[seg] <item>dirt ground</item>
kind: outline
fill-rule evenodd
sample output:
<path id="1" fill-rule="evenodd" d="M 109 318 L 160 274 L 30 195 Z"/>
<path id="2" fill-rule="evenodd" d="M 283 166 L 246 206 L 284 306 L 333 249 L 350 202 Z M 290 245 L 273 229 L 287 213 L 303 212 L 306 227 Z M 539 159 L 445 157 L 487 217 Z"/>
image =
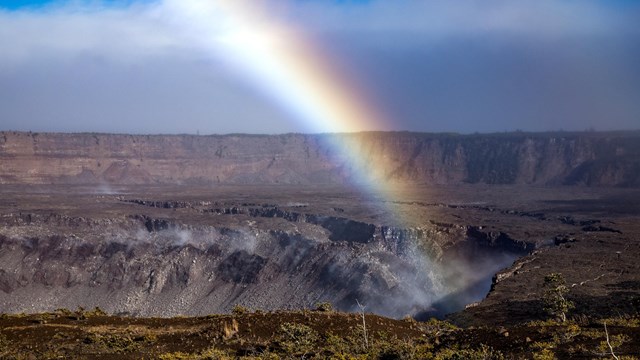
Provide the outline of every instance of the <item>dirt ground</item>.
<path id="1" fill-rule="evenodd" d="M 611 349 L 604 345 L 608 334 L 616 355 L 640 356 L 640 318 L 619 318 L 595 321 L 585 319 L 563 323 L 550 321 L 529 323 L 510 327 L 480 327 L 458 328 L 446 322 L 434 320 L 419 322 L 410 319 L 395 320 L 368 314 L 364 317 L 368 342 L 364 344 L 362 314 L 348 314 L 329 311 L 261 312 L 245 311 L 230 315 L 212 315 L 204 317 L 152 318 L 135 318 L 106 316 L 97 311 L 76 311 L 60 310 L 55 313 L 3 316 L 0 320 L 0 355 L 3 359 L 56 358 L 90 359 L 223 358 L 336 358 L 346 357 L 378 359 L 463 358 L 518 358 L 529 359 L 551 354 L 559 358 L 596 358 L 610 356 Z M 604 331 L 604 322 L 608 322 L 607 332 Z"/>

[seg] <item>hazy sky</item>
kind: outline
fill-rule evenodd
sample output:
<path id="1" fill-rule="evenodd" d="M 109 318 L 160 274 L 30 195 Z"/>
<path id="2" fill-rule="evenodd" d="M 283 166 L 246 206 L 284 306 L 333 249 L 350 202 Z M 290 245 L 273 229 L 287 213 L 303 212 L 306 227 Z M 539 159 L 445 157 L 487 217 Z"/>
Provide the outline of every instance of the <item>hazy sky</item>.
<path id="1" fill-rule="evenodd" d="M 332 119 L 303 119 L 319 107 L 333 104 L 316 99 L 342 88 L 345 103 L 355 99 L 383 120 L 358 125 L 359 130 L 402 130 L 463 133 L 526 130 L 640 129 L 640 1 L 604 0 L 599 1 L 503 0 L 414 1 L 398 0 L 374 1 L 255 0 L 65 1 L 0 1 L 0 130 L 142 133 L 271 133 L 331 131 L 342 128 L 329 125 L 351 120 L 347 118 Z M 320 93 L 297 91 L 320 78 L 290 67 L 290 61 L 279 62 L 278 47 L 285 46 L 264 35 L 291 33 L 309 49 L 300 60 L 329 68 L 326 85 Z"/>

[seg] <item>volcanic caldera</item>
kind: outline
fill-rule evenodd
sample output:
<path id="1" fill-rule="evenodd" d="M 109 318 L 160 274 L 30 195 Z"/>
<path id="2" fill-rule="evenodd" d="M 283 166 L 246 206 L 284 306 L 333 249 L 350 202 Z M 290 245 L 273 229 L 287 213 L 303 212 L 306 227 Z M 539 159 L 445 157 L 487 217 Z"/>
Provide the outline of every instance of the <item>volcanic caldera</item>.
<path id="1" fill-rule="evenodd" d="M 330 302 L 340 310 L 356 310 L 358 301 L 374 313 L 399 318 L 408 315 L 419 318 L 454 313 L 450 318 L 464 324 L 513 323 L 544 317 L 541 285 L 546 274 L 558 271 L 566 277 L 578 314 L 637 313 L 640 306 L 639 235 L 640 133 L 581 133 L 472 135 L 468 136 L 401 133 L 368 133 L 336 136 L 356 137 L 371 176 L 395 184 L 385 198 L 360 191 L 353 172 L 321 135 L 138 136 L 94 134 L 44 134 L 4 132 L 0 135 L 1 182 L 0 223 L 0 312 L 41 312 L 55 309 L 98 306 L 110 313 L 144 316 L 200 315 L 229 311 L 236 305 L 265 310 L 309 308 L 320 302 Z"/>

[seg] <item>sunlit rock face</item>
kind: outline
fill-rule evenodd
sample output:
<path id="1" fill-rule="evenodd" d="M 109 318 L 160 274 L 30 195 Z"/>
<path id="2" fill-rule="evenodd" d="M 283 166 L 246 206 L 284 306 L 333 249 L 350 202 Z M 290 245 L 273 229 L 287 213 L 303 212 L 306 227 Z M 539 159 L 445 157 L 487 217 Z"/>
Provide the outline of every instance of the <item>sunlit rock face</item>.
<path id="1" fill-rule="evenodd" d="M 514 133 L 479 135 L 463 135 L 377 132 L 342 135 L 317 135 L 287 134 L 283 135 L 161 136 L 86 134 L 50 134 L 1 132 L 0 137 L 0 156 L 2 160 L 1 183 L 134 184 L 341 184 L 362 180 L 357 178 L 362 171 L 375 179 L 400 183 L 441 184 L 480 183 L 495 184 L 569 184 L 620 186 L 640 186 L 640 132 L 582 133 Z M 345 156 L 345 150 L 350 153 L 365 170 L 356 172 Z"/>

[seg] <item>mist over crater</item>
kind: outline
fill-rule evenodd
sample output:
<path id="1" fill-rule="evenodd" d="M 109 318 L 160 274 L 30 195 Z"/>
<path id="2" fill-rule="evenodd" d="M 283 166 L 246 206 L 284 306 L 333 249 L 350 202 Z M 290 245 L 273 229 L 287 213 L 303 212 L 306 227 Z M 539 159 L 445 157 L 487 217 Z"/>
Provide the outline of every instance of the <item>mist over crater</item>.
<path id="1" fill-rule="evenodd" d="M 216 201 L 146 201 L 128 196 L 99 196 L 102 210 L 91 212 L 92 217 L 49 213 L 38 210 L 5 216 L 0 242 L 0 257 L 14 269 L 0 273 L 1 297 L 4 311 L 49 311 L 59 307 L 98 306 L 110 312 L 147 316 L 198 315 L 230 311 L 237 303 L 250 308 L 267 310 L 309 308 L 320 302 L 332 302 L 337 309 L 355 312 L 357 302 L 366 304 L 368 311 L 392 317 L 443 315 L 485 297 L 495 272 L 532 249 L 533 245 L 508 238 L 504 243 L 492 243 L 471 227 L 459 225 L 427 223 L 421 228 L 400 228 L 367 223 L 341 216 L 300 212 L 300 210 L 325 210 L 262 204 L 236 204 L 231 207 L 217 207 Z M 83 194 L 74 198 L 73 205 L 96 200 L 96 195 Z M 120 211 L 120 216 L 105 218 L 104 209 Z M 44 303 L 33 299 L 48 299 Z"/>
<path id="2" fill-rule="evenodd" d="M 551 247 L 572 245 L 582 232 L 619 231 L 616 224 L 560 207 L 556 201 L 583 199 L 595 190 L 584 186 L 601 186 L 601 196 L 619 196 L 640 180 L 637 133 L 579 133 L 463 135 L 399 133 L 369 133 L 326 135 L 137 136 L 94 134 L 47 134 L 3 132 L 0 141 L 2 195 L 0 241 L 0 308 L 1 312 L 44 311 L 67 308 L 99 306 L 109 312 L 145 316 L 201 315 L 229 311 L 237 304 L 263 310 L 313 308 L 318 302 L 331 302 L 339 310 L 356 311 L 358 301 L 370 312 L 397 318 L 440 316 L 493 301 L 500 287 L 522 278 L 515 275 L 535 270 L 521 270 Z M 354 169 L 327 140 L 353 143 L 365 169 Z M 356 175 L 363 171 L 389 188 L 385 197 L 361 191 Z"/>

